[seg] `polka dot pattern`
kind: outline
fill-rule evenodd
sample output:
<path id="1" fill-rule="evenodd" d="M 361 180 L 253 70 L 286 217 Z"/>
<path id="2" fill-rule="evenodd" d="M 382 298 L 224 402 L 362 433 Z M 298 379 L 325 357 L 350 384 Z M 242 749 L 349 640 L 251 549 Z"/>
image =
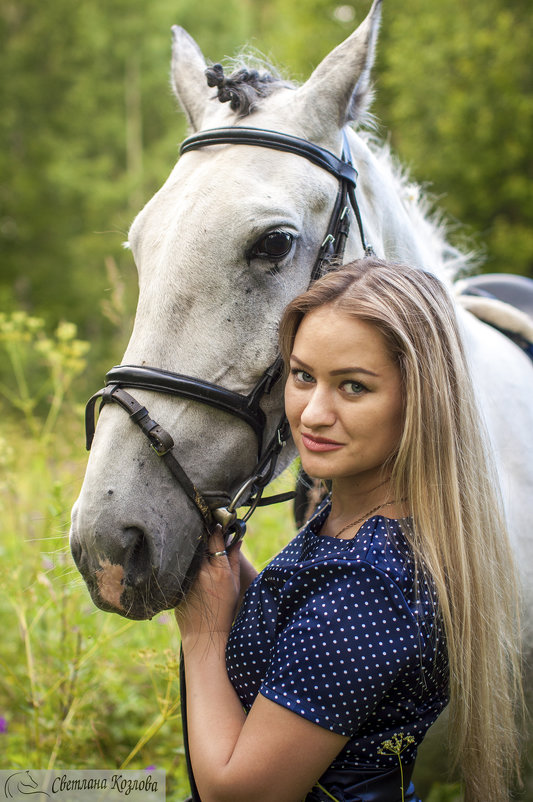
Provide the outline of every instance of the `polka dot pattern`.
<path id="1" fill-rule="evenodd" d="M 342 769 L 390 767 L 398 758 L 377 753 L 382 742 L 398 732 L 414 736 L 414 743 L 401 755 L 405 764 L 414 760 L 417 746 L 447 702 L 448 663 L 441 622 L 435 611 L 434 594 L 427 580 L 415 580 L 412 556 L 398 521 L 377 515 L 367 521 L 352 540 L 340 540 L 318 534 L 331 508 L 327 498 L 310 522 L 261 573 L 248 590 L 228 642 L 226 660 L 229 677 L 245 709 L 249 709 L 258 693 L 315 723 L 350 739 L 331 767 Z"/>

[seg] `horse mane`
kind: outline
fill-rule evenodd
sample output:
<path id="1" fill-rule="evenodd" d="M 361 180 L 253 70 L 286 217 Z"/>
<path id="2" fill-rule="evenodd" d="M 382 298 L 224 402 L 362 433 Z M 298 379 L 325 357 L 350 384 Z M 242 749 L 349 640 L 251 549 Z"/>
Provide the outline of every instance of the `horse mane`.
<path id="1" fill-rule="evenodd" d="M 432 194 L 426 186 L 422 186 L 411 178 L 409 171 L 392 151 L 389 143 L 376 134 L 377 126 L 373 118 L 370 127 L 359 129 L 355 132 L 365 143 L 380 166 L 383 176 L 387 176 L 393 190 L 399 197 L 419 242 L 428 258 L 425 268 L 450 284 L 458 279 L 472 274 L 474 270 L 479 269 L 484 260 L 484 252 L 479 243 L 461 224 L 449 217 L 439 206 L 440 198 Z M 410 261 L 408 256 L 400 250 L 392 256 L 400 261 Z"/>
<path id="2" fill-rule="evenodd" d="M 262 99 L 267 97 L 280 88 L 294 86 L 290 82 L 283 79 L 272 66 L 256 57 L 257 67 L 245 65 L 242 59 L 238 59 L 233 62 L 233 72 L 226 76 L 222 64 L 218 63 L 213 64 L 205 70 L 208 86 L 217 88 L 217 99 L 223 103 L 229 102 L 231 109 L 240 117 L 244 117 L 252 113 Z"/>

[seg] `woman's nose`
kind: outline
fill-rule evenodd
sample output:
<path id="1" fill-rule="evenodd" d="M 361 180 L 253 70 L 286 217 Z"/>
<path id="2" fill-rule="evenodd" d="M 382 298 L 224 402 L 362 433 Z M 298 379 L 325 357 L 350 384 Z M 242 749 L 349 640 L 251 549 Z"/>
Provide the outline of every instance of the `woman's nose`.
<path id="1" fill-rule="evenodd" d="M 322 388 L 315 386 L 301 414 L 301 424 L 310 429 L 315 429 L 324 426 L 332 426 L 336 419 L 336 416 L 333 402 L 329 393 L 326 388 Z"/>

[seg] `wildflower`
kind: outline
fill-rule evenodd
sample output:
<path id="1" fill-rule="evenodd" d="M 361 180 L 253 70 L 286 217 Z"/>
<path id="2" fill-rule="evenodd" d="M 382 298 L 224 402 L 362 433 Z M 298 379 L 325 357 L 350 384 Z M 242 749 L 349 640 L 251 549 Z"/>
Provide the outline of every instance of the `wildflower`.
<path id="1" fill-rule="evenodd" d="M 378 754 L 387 755 L 396 755 L 398 759 L 400 771 L 401 793 L 402 802 L 404 802 L 405 796 L 402 761 L 401 760 L 401 753 L 415 740 L 413 736 L 407 735 L 403 733 L 396 733 L 391 739 L 384 741 L 378 749 Z"/>
<path id="2" fill-rule="evenodd" d="M 56 330 L 56 338 L 60 341 L 66 342 L 75 339 L 77 332 L 77 328 L 75 324 L 67 321 L 62 321 L 58 326 Z"/>
<path id="3" fill-rule="evenodd" d="M 395 755 L 399 756 L 410 744 L 414 742 L 414 737 L 403 733 L 394 734 L 391 739 L 384 741 L 378 749 L 378 754 L 387 755 Z"/>
<path id="4" fill-rule="evenodd" d="M 8 728 L 8 726 L 6 718 L 2 716 L 0 716 L 0 735 L 3 734 L 7 734 Z"/>
<path id="5" fill-rule="evenodd" d="M 335 797 L 325 788 L 318 782 L 317 782 L 314 787 L 316 787 L 325 794 L 328 798 L 329 799 L 333 800 L 333 802 L 339 802 L 339 800 Z"/>

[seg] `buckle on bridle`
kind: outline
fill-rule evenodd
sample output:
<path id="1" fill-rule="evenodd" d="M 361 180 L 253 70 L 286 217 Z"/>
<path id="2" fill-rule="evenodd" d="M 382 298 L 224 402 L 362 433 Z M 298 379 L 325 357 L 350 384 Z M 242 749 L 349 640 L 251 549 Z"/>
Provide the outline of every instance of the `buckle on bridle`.
<path id="1" fill-rule="evenodd" d="M 158 443 L 150 442 L 150 446 L 155 453 L 160 457 L 164 456 L 166 454 L 171 450 L 172 446 L 167 447 L 158 440 Z"/>
<path id="2" fill-rule="evenodd" d="M 246 531 L 246 522 L 254 511 L 261 496 L 262 488 L 258 489 L 254 498 L 253 498 L 249 508 L 241 520 L 237 516 L 237 508 L 241 506 L 240 502 L 248 499 L 251 492 L 257 479 L 256 475 L 246 480 L 236 492 L 227 507 L 220 507 L 212 510 L 213 519 L 222 526 L 223 533 L 227 533 L 225 540 L 226 549 L 243 539 Z"/>

